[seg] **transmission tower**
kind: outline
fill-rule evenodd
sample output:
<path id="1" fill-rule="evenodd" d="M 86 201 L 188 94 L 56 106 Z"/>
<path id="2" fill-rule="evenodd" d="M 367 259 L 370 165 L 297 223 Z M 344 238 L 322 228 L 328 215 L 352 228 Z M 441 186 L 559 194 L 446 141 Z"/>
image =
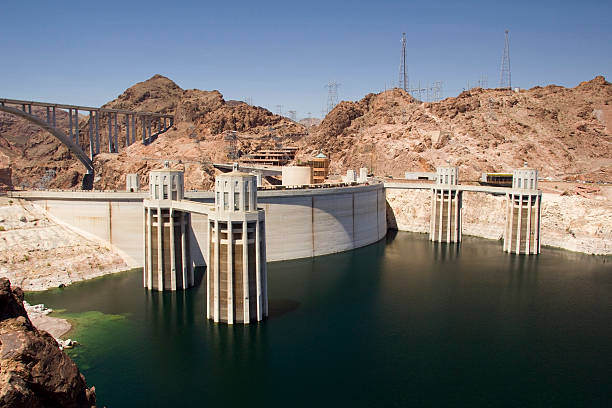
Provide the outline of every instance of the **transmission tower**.
<path id="1" fill-rule="evenodd" d="M 500 88 L 511 89 L 511 72 L 510 67 L 509 44 L 509 30 L 505 30 L 505 40 L 504 51 L 501 64 L 500 71 Z"/>
<path id="2" fill-rule="evenodd" d="M 283 106 L 284 105 L 279 105 L 281 104 L 277 105 L 276 106 L 277 110 L 277 114 L 281 116 L 283 115 L 283 110 L 282 112 Z"/>
<path id="3" fill-rule="evenodd" d="M 328 94 L 327 109 L 326 114 L 330 112 L 338 103 L 338 87 L 340 84 L 334 81 L 330 81 L 326 86 L 328 89 Z"/>
<path id="4" fill-rule="evenodd" d="M 296 117 L 297 111 L 295 110 L 288 110 L 289 117 L 291 120 L 295 122 L 297 117 L 297 115 Z"/>
<path id="5" fill-rule="evenodd" d="M 237 141 L 238 139 L 236 131 L 230 131 L 224 136 L 224 140 L 229 143 L 226 146 L 227 159 L 231 160 L 235 160 L 239 158 L 237 146 Z"/>
<path id="6" fill-rule="evenodd" d="M 406 34 L 402 32 L 402 40 L 401 38 L 402 50 L 401 59 L 399 73 L 399 87 L 405 91 L 409 91 L 409 87 L 407 70 L 406 61 Z"/>

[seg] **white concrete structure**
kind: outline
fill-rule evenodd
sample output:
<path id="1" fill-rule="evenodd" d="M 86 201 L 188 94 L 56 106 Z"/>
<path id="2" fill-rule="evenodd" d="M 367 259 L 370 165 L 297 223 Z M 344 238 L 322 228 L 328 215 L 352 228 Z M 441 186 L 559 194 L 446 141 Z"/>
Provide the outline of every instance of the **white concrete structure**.
<path id="1" fill-rule="evenodd" d="M 208 213 L 207 229 L 209 239 L 207 249 L 208 270 L 207 301 L 207 319 L 230 324 L 262 321 L 268 314 L 265 221 L 265 212 L 257 207 L 257 194 L 256 177 L 242 172 L 235 171 L 217 176 L 215 182 L 215 205 Z"/>
<path id="2" fill-rule="evenodd" d="M 138 174 L 127 174 L 126 177 L 126 191 L 129 192 L 136 192 L 140 191 L 140 185 L 139 178 Z"/>
<path id="3" fill-rule="evenodd" d="M 513 171 L 512 191 L 507 194 L 506 226 L 504 236 L 504 251 L 511 253 L 522 254 L 539 254 L 541 247 L 540 239 L 541 223 L 541 201 L 542 193 L 537 189 L 538 185 L 538 170 L 525 167 Z"/>
<path id="4" fill-rule="evenodd" d="M 149 185 L 149 189 L 151 200 L 182 200 L 184 196 L 184 180 L 182 171 L 165 168 L 164 169 L 151 171 Z"/>
<path id="5" fill-rule="evenodd" d="M 448 243 L 461 241 L 461 220 L 462 192 L 457 188 L 458 182 L 458 167 L 447 166 L 437 168 L 437 178 L 436 183 L 432 189 L 432 198 L 430 228 L 430 241 L 444 242 Z"/>
<path id="6" fill-rule="evenodd" d="M 263 175 L 261 171 L 254 170 L 256 171 L 251 171 L 250 174 L 255 176 L 256 177 L 257 187 L 259 187 L 263 185 Z"/>
<path id="7" fill-rule="evenodd" d="M 437 173 L 435 172 L 405 172 L 405 179 L 408 180 L 428 180 L 435 181 L 437 178 Z"/>
<path id="8" fill-rule="evenodd" d="M 366 168 L 360 168 L 359 173 L 358 181 L 359 183 L 363 183 L 367 182 L 368 176 L 368 169 Z"/>
<path id="9" fill-rule="evenodd" d="M 513 177 L 512 188 L 517 190 L 536 191 L 538 188 L 538 171 L 539 170 L 525 167 L 520 169 L 515 169 L 513 172 Z"/>
<path id="10" fill-rule="evenodd" d="M 282 186 L 296 186 L 307 185 L 312 184 L 312 168 L 308 166 L 282 166 Z"/>
<path id="11" fill-rule="evenodd" d="M 308 188 L 292 190 L 271 190 L 258 192 L 258 205 L 266 210 L 266 227 L 267 261 L 278 261 L 323 255 L 350 250 L 371 244 L 383 238 L 387 231 L 385 195 L 382 184 L 378 184 L 325 188 Z M 133 193 L 123 192 L 22 191 L 8 193 L 13 197 L 26 199 L 35 202 L 59 220 L 68 224 L 80 232 L 105 241 L 113 245 L 132 267 L 143 267 L 144 245 L 142 237 L 144 227 L 143 200 L 150 198 L 148 192 Z M 193 266 L 206 266 L 208 236 L 208 217 L 206 213 L 191 212 L 188 241 Z M 214 191 L 201 192 L 185 192 L 183 201 L 169 203 L 184 206 L 194 201 L 198 204 L 212 204 L 214 200 Z"/>
<path id="12" fill-rule="evenodd" d="M 458 185 L 458 167 L 454 166 L 445 166 L 437 168 L 437 176 L 436 181 L 438 185 L 443 185 L 447 186 L 452 185 Z"/>
<path id="13" fill-rule="evenodd" d="M 190 212 L 177 211 L 172 204 L 173 201 L 179 201 L 183 199 L 183 190 L 184 180 L 182 171 L 165 168 L 161 170 L 155 170 L 150 173 L 150 183 L 149 200 L 144 200 L 144 214 L 143 245 L 145 249 L 143 259 L 143 283 L 145 288 L 158 291 L 184 289 L 194 285 L 194 277 L 189 248 Z"/>
<path id="14" fill-rule="evenodd" d="M 351 170 L 347 170 L 347 174 L 346 175 L 343 179 L 343 182 L 348 183 L 352 183 L 357 181 L 356 174 L 354 170 L 350 169 Z"/>

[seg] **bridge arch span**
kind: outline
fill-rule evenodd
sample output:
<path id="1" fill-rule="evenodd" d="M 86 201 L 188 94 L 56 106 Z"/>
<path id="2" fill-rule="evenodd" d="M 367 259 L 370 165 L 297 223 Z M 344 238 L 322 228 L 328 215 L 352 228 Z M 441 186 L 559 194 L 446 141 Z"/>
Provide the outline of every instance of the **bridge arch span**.
<path id="1" fill-rule="evenodd" d="M 85 167 L 87 171 L 87 174 L 93 174 L 94 170 L 93 164 L 91 160 L 83 150 L 63 132 L 40 118 L 16 108 L 5 106 L 0 104 L 0 111 L 2 111 L 16 115 L 46 130 L 50 133 L 68 148 L 74 155 Z"/>

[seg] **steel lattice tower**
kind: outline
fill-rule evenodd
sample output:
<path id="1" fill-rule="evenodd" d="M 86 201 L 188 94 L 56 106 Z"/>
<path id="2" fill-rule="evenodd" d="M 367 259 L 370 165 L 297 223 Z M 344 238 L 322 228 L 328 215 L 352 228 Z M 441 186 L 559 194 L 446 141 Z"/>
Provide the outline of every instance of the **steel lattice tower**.
<path id="1" fill-rule="evenodd" d="M 338 83 L 334 81 L 330 81 L 326 86 L 328 89 L 327 113 L 329 113 L 338 103 L 338 94 L 337 92 L 339 84 Z"/>
<path id="2" fill-rule="evenodd" d="M 509 30 L 505 30 L 505 41 L 504 50 L 501 63 L 500 72 L 500 88 L 512 89 L 511 82 L 510 57 L 509 54 Z"/>
<path id="3" fill-rule="evenodd" d="M 409 89 L 408 77 L 406 63 L 406 34 L 402 32 L 402 38 L 401 42 L 402 46 L 402 53 L 399 72 L 399 88 L 403 89 L 404 91 L 408 91 Z"/>

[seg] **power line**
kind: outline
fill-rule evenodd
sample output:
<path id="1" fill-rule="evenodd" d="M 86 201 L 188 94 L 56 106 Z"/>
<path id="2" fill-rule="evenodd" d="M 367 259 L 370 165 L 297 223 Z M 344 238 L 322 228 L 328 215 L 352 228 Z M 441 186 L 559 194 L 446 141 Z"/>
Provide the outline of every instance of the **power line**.
<path id="1" fill-rule="evenodd" d="M 505 39 L 504 50 L 501 63 L 500 72 L 500 88 L 512 89 L 511 82 L 510 57 L 509 54 L 509 30 L 505 30 Z"/>

